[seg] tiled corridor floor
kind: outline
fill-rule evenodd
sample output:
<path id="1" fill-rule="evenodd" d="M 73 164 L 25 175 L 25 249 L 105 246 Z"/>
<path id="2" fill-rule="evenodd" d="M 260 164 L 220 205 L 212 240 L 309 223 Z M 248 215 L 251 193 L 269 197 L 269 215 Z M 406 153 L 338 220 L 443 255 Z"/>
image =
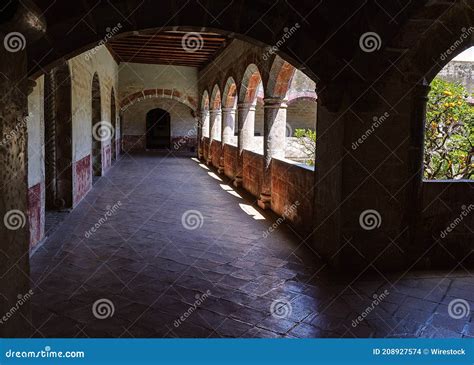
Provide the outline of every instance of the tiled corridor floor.
<path id="1" fill-rule="evenodd" d="M 284 224 L 264 239 L 263 234 L 277 217 L 267 213 L 261 219 L 247 206 L 253 203 L 247 196 L 238 194 L 195 160 L 149 154 L 125 157 L 116 163 L 108 173 L 98 181 L 83 202 L 69 214 L 58 229 L 32 257 L 31 270 L 34 294 L 32 298 L 35 337 L 389 337 L 451 337 L 474 336 L 472 313 L 474 309 L 474 278 L 466 271 L 447 273 L 404 273 L 389 275 L 374 274 L 357 277 L 343 277 L 330 273 L 309 248 L 302 245 Z M 359 323 L 359 315 L 366 318 Z M 448 309 L 450 303 L 457 305 Z"/>

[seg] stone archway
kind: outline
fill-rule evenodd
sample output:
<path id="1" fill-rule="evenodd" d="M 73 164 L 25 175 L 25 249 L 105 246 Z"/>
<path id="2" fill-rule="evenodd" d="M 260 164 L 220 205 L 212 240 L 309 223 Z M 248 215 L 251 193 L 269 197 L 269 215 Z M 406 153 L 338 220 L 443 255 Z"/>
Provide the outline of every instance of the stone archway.
<path id="1" fill-rule="evenodd" d="M 126 96 L 121 99 L 121 109 L 123 113 L 132 106 L 137 103 L 148 99 L 159 98 L 170 98 L 178 101 L 184 104 L 190 108 L 195 111 L 197 108 L 197 104 L 195 99 L 191 96 L 186 94 L 185 92 L 174 89 L 173 90 L 169 89 L 155 88 L 157 89 L 146 89 Z"/>

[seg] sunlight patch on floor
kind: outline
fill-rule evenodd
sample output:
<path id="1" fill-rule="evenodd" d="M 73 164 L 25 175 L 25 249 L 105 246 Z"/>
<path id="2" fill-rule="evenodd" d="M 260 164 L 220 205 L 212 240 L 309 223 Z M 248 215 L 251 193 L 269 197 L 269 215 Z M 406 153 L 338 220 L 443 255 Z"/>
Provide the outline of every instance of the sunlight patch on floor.
<path id="1" fill-rule="evenodd" d="M 228 185 L 224 184 L 219 184 L 221 188 L 227 192 L 228 193 L 232 195 L 241 199 L 242 199 L 242 196 L 235 191 L 234 192 L 233 188 Z"/>
<path id="2" fill-rule="evenodd" d="M 240 208 L 247 214 L 252 216 L 255 220 L 265 220 L 265 217 L 252 206 L 248 204 L 245 204 L 239 203 Z"/>
<path id="3" fill-rule="evenodd" d="M 208 172 L 208 175 L 217 180 L 222 182 L 223 180 L 217 175 L 213 172 Z"/>

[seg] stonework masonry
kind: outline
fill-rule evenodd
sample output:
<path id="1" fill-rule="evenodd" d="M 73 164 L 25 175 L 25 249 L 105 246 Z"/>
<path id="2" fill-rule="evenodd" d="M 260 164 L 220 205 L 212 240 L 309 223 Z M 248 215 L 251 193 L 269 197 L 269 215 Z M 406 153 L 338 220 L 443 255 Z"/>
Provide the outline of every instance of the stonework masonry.
<path id="1" fill-rule="evenodd" d="M 146 125 L 145 126 L 147 112 L 156 108 L 160 108 L 170 113 L 171 121 L 171 149 L 176 150 L 194 150 L 196 146 L 197 125 L 195 117 L 198 94 L 197 83 L 198 72 L 194 67 L 121 63 L 119 70 L 119 91 L 124 130 L 123 137 L 125 151 L 143 151 L 146 147 L 145 139 Z"/>
<path id="2" fill-rule="evenodd" d="M 72 156 L 73 186 L 73 206 L 77 205 L 92 187 L 92 168 L 90 160 L 92 142 L 91 109 L 91 91 L 92 77 L 95 72 L 99 75 L 101 99 L 101 120 L 110 122 L 114 129 L 113 133 L 120 137 L 120 125 L 117 121 L 111 121 L 110 109 L 112 89 L 118 90 L 118 65 L 105 47 L 99 47 L 95 53 L 87 57 L 84 53 L 67 61 L 71 74 L 72 132 Z M 45 210 L 45 170 L 44 131 L 44 105 L 45 101 L 44 88 L 44 76 L 36 78 L 36 84 L 28 98 L 29 113 L 28 122 L 28 152 L 29 156 L 28 171 L 28 184 L 29 188 L 28 201 L 29 206 L 28 210 L 31 222 L 30 229 L 30 245 L 33 246 L 44 238 Z M 111 166 L 111 140 L 103 143 L 102 149 L 103 173 Z"/>

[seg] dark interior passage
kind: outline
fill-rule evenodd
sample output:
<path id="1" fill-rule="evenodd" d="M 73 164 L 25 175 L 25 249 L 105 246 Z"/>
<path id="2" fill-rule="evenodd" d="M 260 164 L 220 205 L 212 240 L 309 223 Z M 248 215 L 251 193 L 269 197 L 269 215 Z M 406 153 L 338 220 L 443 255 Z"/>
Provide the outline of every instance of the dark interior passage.
<path id="1" fill-rule="evenodd" d="M 170 147 L 171 132 L 170 123 L 171 120 L 170 115 L 167 111 L 157 108 L 149 111 L 146 116 L 146 145 L 147 149 L 165 149 Z"/>

